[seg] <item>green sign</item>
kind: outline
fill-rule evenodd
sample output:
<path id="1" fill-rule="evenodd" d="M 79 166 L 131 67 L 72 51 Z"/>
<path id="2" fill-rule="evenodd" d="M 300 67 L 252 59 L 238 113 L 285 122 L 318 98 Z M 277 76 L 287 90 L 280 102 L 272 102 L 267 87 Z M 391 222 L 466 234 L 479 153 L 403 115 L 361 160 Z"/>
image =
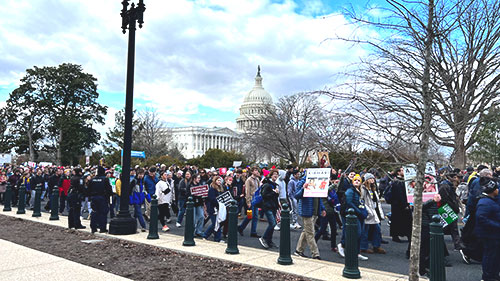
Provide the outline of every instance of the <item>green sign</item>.
<path id="1" fill-rule="evenodd" d="M 115 170 L 116 171 L 119 173 L 123 172 L 122 171 L 122 166 L 120 165 L 116 165 Z"/>
<path id="2" fill-rule="evenodd" d="M 452 223 L 458 219 L 458 215 L 454 212 L 448 204 L 446 204 L 444 205 L 438 209 L 438 213 L 440 214 L 441 218 L 441 222 L 443 223 L 443 227 L 447 226 L 447 225 Z"/>

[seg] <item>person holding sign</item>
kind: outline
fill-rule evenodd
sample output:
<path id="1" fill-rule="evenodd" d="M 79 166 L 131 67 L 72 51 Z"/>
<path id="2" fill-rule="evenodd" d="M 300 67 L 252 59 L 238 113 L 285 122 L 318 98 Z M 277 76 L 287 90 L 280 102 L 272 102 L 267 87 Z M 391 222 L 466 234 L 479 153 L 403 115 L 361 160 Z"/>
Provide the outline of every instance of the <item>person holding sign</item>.
<path id="1" fill-rule="evenodd" d="M 203 236 L 204 239 L 208 239 L 214 232 L 214 241 L 219 242 L 221 241 L 221 227 L 216 232 L 215 230 L 217 215 L 220 206 L 217 200 L 217 196 L 218 196 L 224 192 L 224 189 L 222 185 L 222 177 L 216 176 L 212 182 L 209 189 L 208 193 L 208 197 L 206 203 L 207 212 L 211 221 L 211 225 L 207 228 Z"/>
<path id="2" fill-rule="evenodd" d="M 204 200 L 202 196 L 198 195 L 192 194 L 191 189 L 191 187 L 198 186 L 200 185 L 201 177 L 199 174 L 194 174 L 187 190 L 188 192 L 188 198 L 190 195 L 193 199 L 194 205 L 194 216 L 195 232 L 195 236 L 198 237 L 203 237 L 204 214 Z"/>
<path id="3" fill-rule="evenodd" d="M 456 194 L 456 188 L 460 182 L 460 180 L 457 173 L 453 172 L 445 172 L 443 180 L 439 184 L 439 192 L 441 199 L 442 205 L 448 204 L 448 205 L 453 211 L 457 215 L 460 211 L 460 203 L 458 198 Z M 444 231 L 451 234 L 454 245 L 455 250 L 458 251 L 462 248 L 460 241 L 460 236 L 458 230 L 458 220 L 455 221 L 447 225 Z"/>

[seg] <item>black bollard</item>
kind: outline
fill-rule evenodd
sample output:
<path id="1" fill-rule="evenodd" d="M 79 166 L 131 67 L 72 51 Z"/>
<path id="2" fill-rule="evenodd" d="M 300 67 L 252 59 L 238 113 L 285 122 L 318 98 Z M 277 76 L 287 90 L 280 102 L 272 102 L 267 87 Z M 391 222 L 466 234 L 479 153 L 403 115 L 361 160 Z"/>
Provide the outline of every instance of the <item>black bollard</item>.
<path id="1" fill-rule="evenodd" d="M 51 205 L 51 215 L 49 219 L 50 220 L 59 220 L 58 210 L 59 206 L 59 193 L 58 189 L 54 187 L 52 192 Z"/>
<path id="2" fill-rule="evenodd" d="M 193 199 L 190 195 L 186 204 L 186 220 L 184 237 L 183 246 L 195 246 L 194 235 L 194 206 Z"/>
<path id="3" fill-rule="evenodd" d="M 431 281 L 446 281 L 446 274 L 444 262 L 444 237 L 443 230 L 440 217 L 439 215 L 434 215 L 430 224 L 430 272 L 429 276 Z"/>
<path id="4" fill-rule="evenodd" d="M 228 234 L 227 247 L 225 251 L 226 254 L 239 254 L 238 243 L 238 236 L 237 229 L 238 225 L 237 212 L 236 200 L 231 200 L 231 204 L 229 208 L 228 215 Z"/>
<path id="5" fill-rule="evenodd" d="M 359 252 L 358 243 L 358 219 L 355 213 L 354 209 L 350 208 L 346 217 L 346 221 L 345 248 L 345 266 L 343 270 L 343 277 L 351 279 L 357 279 L 361 278 L 358 261 L 358 250 Z"/>
<path id="6" fill-rule="evenodd" d="M 4 206 L 3 210 L 4 212 L 13 210 L 11 208 L 12 192 L 12 188 L 10 183 L 7 183 L 6 192 L 5 190 L 4 197 Z"/>
<path id="7" fill-rule="evenodd" d="M 156 197 L 156 195 L 152 195 L 151 206 L 150 216 L 149 229 L 149 233 L 147 237 L 147 239 L 159 239 L 158 230 L 158 201 Z"/>
<path id="8" fill-rule="evenodd" d="M 26 187 L 24 183 L 20 186 L 19 192 L 18 209 L 17 214 L 24 214 L 26 213 L 25 209 L 26 203 Z"/>
<path id="9" fill-rule="evenodd" d="M 279 248 L 280 252 L 279 257 L 277 261 L 279 265 L 289 265 L 294 263 L 291 256 L 291 250 L 290 227 L 290 211 L 287 203 L 282 204 L 281 216 L 280 239 L 280 246 Z"/>
<path id="10" fill-rule="evenodd" d="M 36 187 L 35 191 L 34 210 L 32 216 L 33 217 L 41 217 L 41 184 L 38 184 Z"/>

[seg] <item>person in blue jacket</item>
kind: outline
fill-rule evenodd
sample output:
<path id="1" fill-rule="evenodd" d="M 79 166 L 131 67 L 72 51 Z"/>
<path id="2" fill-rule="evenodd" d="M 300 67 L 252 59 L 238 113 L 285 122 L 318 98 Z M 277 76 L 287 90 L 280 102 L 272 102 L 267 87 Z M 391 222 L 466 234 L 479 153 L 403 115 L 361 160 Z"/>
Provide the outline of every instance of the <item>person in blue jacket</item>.
<path id="1" fill-rule="evenodd" d="M 307 243 L 310 249 L 312 258 L 320 260 L 319 252 L 314 235 L 314 226 L 315 222 L 319 216 L 324 217 L 327 215 L 321 198 L 315 197 L 304 197 L 304 189 L 308 189 L 308 184 L 305 183 L 306 177 L 304 177 L 297 183 L 297 190 L 294 197 L 298 200 L 298 206 L 299 216 L 301 216 L 303 221 L 303 230 L 299 239 L 294 255 L 305 257 L 304 251 Z"/>
<path id="2" fill-rule="evenodd" d="M 135 170 L 130 170 L 131 181 L 130 185 L 132 192 L 130 196 L 130 204 L 134 206 L 134 217 L 139 220 L 141 227 L 142 232 L 146 232 L 146 225 L 144 219 L 142 215 L 141 207 L 144 203 L 146 198 L 144 183 L 144 170 L 140 168 L 137 172 L 137 176 L 134 175 L 136 174 Z M 150 201 L 150 197 L 149 198 Z"/>
<path id="3" fill-rule="evenodd" d="M 156 175 L 156 167 L 151 167 L 149 170 L 147 175 L 145 175 L 144 180 L 145 190 L 149 196 L 151 196 L 156 193 L 156 185 L 159 181 L 158 177 Z M 150 199 L 149 201 L 145 201 L 145 212 L 144 217 L 149 223 L 150 211 L 151 213 L 151 208 Z"/>
<path id="4" fill-rule="evenodd" d="M 500 200 L 499 196 L 498 183 L 492 180 L 489 181 L 489 182 L 482 186 L 482 193 L 476 207 L 476 223 L 474 231 L 478 238 L 482 240 L 483 247 L 482 271 L 483 269 L 482 279 L 485 281 L 496 281 L 500 280 Z"/>

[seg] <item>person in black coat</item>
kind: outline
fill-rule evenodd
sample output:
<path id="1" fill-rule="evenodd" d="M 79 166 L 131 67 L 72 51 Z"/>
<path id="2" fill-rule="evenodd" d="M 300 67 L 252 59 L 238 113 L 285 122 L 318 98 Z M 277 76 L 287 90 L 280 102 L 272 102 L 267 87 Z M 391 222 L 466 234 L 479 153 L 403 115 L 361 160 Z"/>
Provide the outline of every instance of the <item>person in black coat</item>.
<path id="1" fill-rule="evenodd" d="M 74 171 L 74 175 L 70 181 L 70 188 L 68 194 L 69 213 L 68 216 L 68 227 L 78 229 L 85 229 L 86 227 L 81 224 L 80 216 L 81 204 L 81 196 L 84 192 L 84 185 L 82 169 L 77 167 Z"/>
<path id="2" fill-rule="evenodd" d="M 403 167 L 396 172 L 395 177 L 391 184 L 392 195 L 391 210 L 391 217 L 390 236 L 392 236 L 392 240 L 396 242 L 401 242 L 398 236 L 404 236 L 408 237 L 408 241 L 410 241 L 411 230 L 412 226 L 412 212 L 406 196 L 406 189 L 404 180 L 404 176 Z"/>
<path id="3" fill-rule="evenodd" d="M 105 175 L 105 171 L 103 167 L 99 166 L 97 170 L 97 176 L 90 180 L 88 187 L 88 194 L 91 199 L 91 205 L 92 211 L 90 224 L 92 233 L 96 232 L 98 227 L 100 229 L 100 233 L 105 233 L 108 231 L 106 226 L 107 224 L 107 215 L 109 211 L 109 207 L 110 197 L 112 194 L 112 188 L 108 178 Z"/>
<path id="4" fill-rule="evenodd" d="M 460 203 L 457 195 L 456 194 L 456 188 L 460 182 L 459 175 L 453 172 L 444 175 L 444 180 L 439 183 L 439 193 L 441 197 L 441 201 L 442 205 L 448 204 L 453 211 L 458 215 L 460 211 Z M 451 234 L 453 241 L 455 250 L 459 251 L 462 247 L 460 243 L 460 236 L 458 230 L 458 222 L 457 220 L 447 226 L 446 226 L 444 230 L 445 234 Z"/>
<path id="5" fill-rule="evenodd" d="M 277 180 L 279 176 L 278 170 L 271 170 L 267 178 L 264 179 L 263 184 L 261 188 L 262 199 L 263 199 L 261 208 L 263 212 L 266 216 L 268 222 L 268 226 L 263 236 L 259 240 L 261 244 L 264 248 L 268 249 L 275 246 L 272 240 L 274 229 L 277 223 L 276 220 L 276 213 L 279 207 L 278 199 L 279 197 L 279 188 L 277 184 Z"/>

